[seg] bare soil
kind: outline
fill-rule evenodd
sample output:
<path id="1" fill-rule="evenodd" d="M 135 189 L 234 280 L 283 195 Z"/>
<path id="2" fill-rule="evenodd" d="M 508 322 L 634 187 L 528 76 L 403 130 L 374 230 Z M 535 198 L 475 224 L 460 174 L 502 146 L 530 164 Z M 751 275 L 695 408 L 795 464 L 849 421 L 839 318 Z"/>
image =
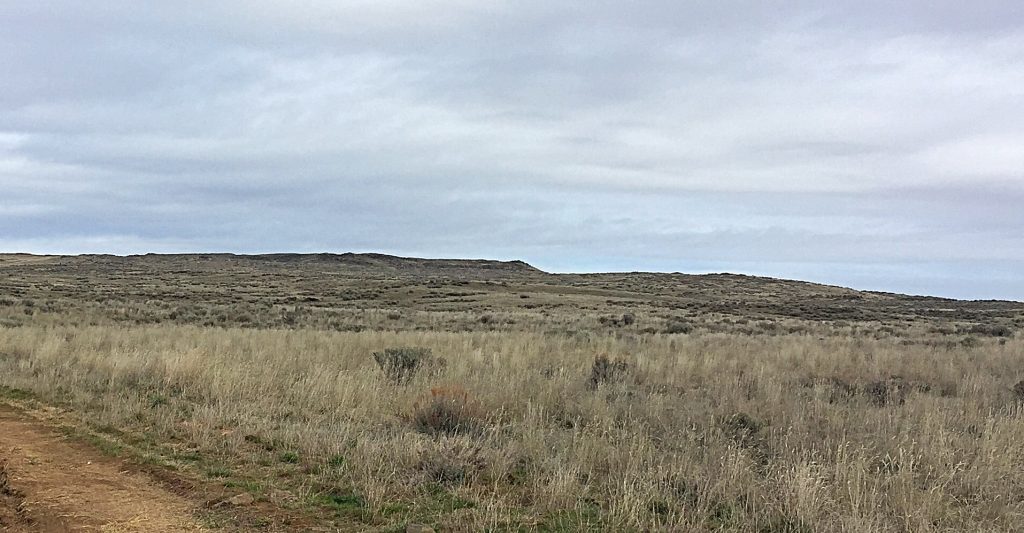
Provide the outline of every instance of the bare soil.
<path id="1" fill-rule="evenodd" d="M 84 445 L 72 442 L 50 429 L 45 424 L 4 406 L 0 406 L 0 532 L 42 532 L 46 533 L 80 531 L 115 532 L 179 532 L 204 530 L 194 517 L 195 505 L 166 489 L 144 474 L 132 470 L 120 461 L 104 456 Z"/>

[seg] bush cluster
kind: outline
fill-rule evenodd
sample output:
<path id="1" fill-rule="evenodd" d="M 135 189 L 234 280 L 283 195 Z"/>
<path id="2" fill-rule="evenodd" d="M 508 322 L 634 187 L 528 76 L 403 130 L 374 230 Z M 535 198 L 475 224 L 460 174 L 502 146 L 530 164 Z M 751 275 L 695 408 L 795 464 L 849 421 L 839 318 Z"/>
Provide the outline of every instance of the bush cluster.
<path id="1" fill-rule="evenodd" d="M 388 348 L 380 352 L 373 352 L 373 357 L 378 366 L 390 380 L 400 383 L 404 383 L 411 379 L 419 369 L 439 365 L 442 360 L 434 358 L 430 348 L 412 347 L 402 347 L 398 348 Z"/>

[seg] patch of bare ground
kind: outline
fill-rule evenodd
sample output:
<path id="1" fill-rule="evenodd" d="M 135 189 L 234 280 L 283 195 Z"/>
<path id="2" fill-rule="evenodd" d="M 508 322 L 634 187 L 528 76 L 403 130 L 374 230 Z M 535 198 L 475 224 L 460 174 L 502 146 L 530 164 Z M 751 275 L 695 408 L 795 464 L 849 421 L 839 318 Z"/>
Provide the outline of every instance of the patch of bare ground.
<path id="1" fill-rule="evenodd" d="M 143 474 L 127 469 L 118 461 L 107 458 L 84 446 L 73 443 L 38 422 L 6 407 L 0 407 L 0 459 L 3 469 L 0 475 L 0 524 L 5 532 L 37 531 L 50 532 L 80 531 L 128 532 L 132 531 L 161 532 L 204 531 L 193 515 L 196 507 L 186 499 L 168 491 Z"/>
<path id="2" fill-rule="evenodd" d="M 208 531 L 210 527 L 223 532 L 250 531 L 322 531 L 307 513 L 282 508 L 274 503 L 222 485 L 208 482 L 162 466 L 133 460 L 129 455 L 113 457 L 79 438 L 89 432 L 73 428 L 74 421 L 53 408 L 34 409 L 18 401 L 0 405 L 0 530 L 6 533 L 99 531 L 103 533 Z M 337 531 L 346 530 L 335 524 Z"/>

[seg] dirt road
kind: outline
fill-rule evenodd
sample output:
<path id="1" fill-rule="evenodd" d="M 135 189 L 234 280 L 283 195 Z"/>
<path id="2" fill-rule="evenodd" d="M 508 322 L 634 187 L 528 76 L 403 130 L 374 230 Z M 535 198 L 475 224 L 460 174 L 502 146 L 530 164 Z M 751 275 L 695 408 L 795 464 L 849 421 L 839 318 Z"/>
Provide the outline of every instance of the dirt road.
<path id="1" fill-rule="evenodd" d="M 144 474 L 128 470 L 122 462 L 104 456 L 86 446 L 71 442 L 28 416 L 0 405 L 0 531 L 16 533 L 27 532 L 173 532 L 204 531 L 193 516 L 194 504 L 168 491 Z"/>

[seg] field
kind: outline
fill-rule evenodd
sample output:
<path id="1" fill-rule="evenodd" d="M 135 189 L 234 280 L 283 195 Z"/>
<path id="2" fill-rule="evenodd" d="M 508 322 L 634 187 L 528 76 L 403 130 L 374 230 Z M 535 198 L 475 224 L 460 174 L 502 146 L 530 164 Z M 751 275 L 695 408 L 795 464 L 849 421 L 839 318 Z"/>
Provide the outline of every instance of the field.
<path id="1" fill-rule="evenodd" d="M 453 531 L 721 531 L 780 532 L 1022 531 L 1024 521 L 1024 303 L 971 302 L 864 292 L 805 283 L 733 275 L 631 274 L 551 275 L 521 263 L 409 260 L 382 255 L 341 255 L 74 257 L 0 256 L 0 396 L 18 411 L 43 414 L 67 435 L 168 484 L 196 493 L 195 520 L 207 530 L 403 530 L 413 523 Z M 253 505 L 226 507 L 204 501 L 211 494 L 252 494 Z"/>

